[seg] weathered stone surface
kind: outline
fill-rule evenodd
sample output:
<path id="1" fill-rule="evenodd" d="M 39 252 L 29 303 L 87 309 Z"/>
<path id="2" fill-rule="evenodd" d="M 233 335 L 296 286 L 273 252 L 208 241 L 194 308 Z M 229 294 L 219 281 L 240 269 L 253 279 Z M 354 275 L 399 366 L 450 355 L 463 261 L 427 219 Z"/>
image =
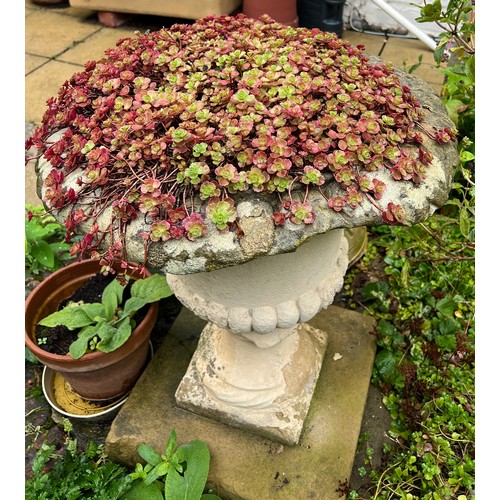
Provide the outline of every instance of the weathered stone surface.
<path id="1" fill-rule="evenodd" d="M 213 271 L 183 275 L 167 274 L 167 281 L 177 298 L 199 317 L 212 322 L 203 330 L 199 343 L 188 370 L 176 393 L 176 401 L 182 408 L 287 444 L 297 444 L 320 370 L 325 347 L 324 334 L 304 323 L 332 303 L 335 294 L 341 287 L 348 262 L 347 251 L 348 244 L 341 228 L 315 236 L 292 253 L 258 257 L 247 263 Z"/>
<path id="2" fill-rule="evenodd" d="M 323 364 L 299 444 L 292 448 L 178 408 L 175 403 L 175 391 L 189 363 L 205 323 L 184 308 L 113 423 L 106 439 L 107 448 L 111 459 L 133 468 L 140 458 L 136 451 L 139 444 L 147 443 L 159 452 L 164 452 L 170 430 L 176 428 L 179 445 L 196 438 L 207 442 L 211 455 L 208 483 L 224 500 L 301 499 L 312 498 L 337 500 L 346 497 L 336 491 L 340 482 L 348 481 L 351 474 L 375 353 L 375 342 L 371 331 L 375 323 L 371 317 L 330 305 L 308 323 L 313 327 L 328 333 L 328 344 Z"/>
<path id="3" fill-rule="evenodd" d="M 282 341 L 264 349 L 227 330 L 210 323 L 202 331 L 198 347 L 176 392 L 176 403 L 182 408 L 275 441 L 290 445 L 298 444 L 320 371 L 326 347 L 327 338 L 325 333 L 306 324 L 302 324 Z"/>
<path id="4" fill-rule="evenodd" d="M 198 316 L 214 323 L 223 328 L 229 328 L 236 333 L 247 333 L 253 331 L 263 335 L 277 328 L 292 328 L 299 322 L 306 322 L 316 314 L 319 310 L 328 306 L 342 286 L 345 272 L 348 264 L 348 244 L 341 230 L 334 230 L 317 236 L 298 248 L 296 252 L 269 256 L 260 257 L 243 264 L 213 271 L 186 275 L 167 274 L 166 280 L 178 299 Z"/>
<path id="5" fill-rule="evenodd" d="M 274 227 L 271 214 L 280 209 L 279 198 L 268 194 L 246 191 L 234 197 L 239 216 L 239 224 L 246 234 L 240 239 L 236 231 L 220 231 L 208 220 L 209 232 L 207 236 L 193 242 L 183 239 L 150 244 L 148 261 L 151 268 L 174 274 L 186 274 L 213 270 L 247 262 L 261 255 L 272 255 L 294 251 L 301 244 L 317 234 L 338 228 L 349 228 L 384 224 L 380 211 L 365 199 L 361 205 L 355 209 L 347 207 L 341 212 L 331 210 L 323 196 L 314 189 L 309 189 L 308 200 L 315 208 L 316 216 L 314 223 L 297 225 L 287 221 L 283 227 Z M 369 174 L 386 183 L 387 188 L 379 203 L 383 208 L 391 201 L 401 206 L 406 214 L 406 224 L 412 225 L 426 219 L 447 200 L 458 159 L 456 143 L 437 144 L 424 134 L 424 147 L 430 151 L 434 158 L 428 167 L 425 180 L 416 185 L 408 181 L 395 181 L 387 169 Z M 396 72 L 402 84 L 408 86 L 425 111 L 424 125 L 432 129 L 455 128 L 442 102 L 430 86 L 418 78 L 396 68 Z M 129 260 L 142 262 L 144 255 L 143 241 L 140 233 L 149 230 L 149 222 L 140 217 L 132 222 L 127 230 L 127 255 Z M 44 178 L 52 167 L 46 160 L 39 160 L 36 166 L 39 178 Z M 334 196 L 339 189 L 335 182 L 327 183 L 321 188 L 328 197 Z M 100 217 L 99 224 L 104 228 L 110 221 L 109 209 Z M 77 189 L 75 182 L 77 174 L 68 175 L 67 184 Z M 54 214 L 60 221 L 64 219 L 66 211 L 62 209 L 59 214 Z M 200 213 L 204 213 L 204 202 L 196 206 Z M 42 197 L 43 189 L 39 186 L 38 196 Z M 373 62 L 383 62 L 378 58 L 372 57 Z"/>

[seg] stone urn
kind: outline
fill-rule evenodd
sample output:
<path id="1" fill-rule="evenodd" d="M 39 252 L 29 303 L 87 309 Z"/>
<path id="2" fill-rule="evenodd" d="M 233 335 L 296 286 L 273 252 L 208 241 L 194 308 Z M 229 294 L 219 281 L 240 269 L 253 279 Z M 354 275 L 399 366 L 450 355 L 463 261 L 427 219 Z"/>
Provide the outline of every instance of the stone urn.
<path id="1" fill-rule="evenodd" d="M 257 258 L 246 263 L 213 271 L 181 275 L 167 274 L 167 281 L 179 300 L 201 318 L 209 321 L 201 336 L 198 347 L 187 372 L 176 393 L 177 404 L 183 408 L 288 444 L 298 443 L 320 370 L 327 342 L 325 333 L 308 325 L 307 321 L 314 317 L 318 311 L 330 305 L 336 292 L 341 288 L 348 261 L 348 244 L 341 228 L 315 236 L 292 252 Z"/>
<path id="2" fill-rule="evenodd" d="M 315 220 L 308 224 L 294 224 L 289 220 L 277 226 L 273 216 L 280 208 L 280 200 L 271 193 L 248 190 L 234 195 L 238 231 L 220 231 L 209 220 L 207 235 L 196 240 L 180 239 L 153 242 L 149 245 L 147 264 L 150 269 L 164 273 L 171 288 L 183 304 L 208 322 L 201 334 L 196 352 L 176 392 L 176 405 L 190 411 L 292 446 L 298 444 L 321 368 L 326 342 L 325 333 L 307 324 L 321 309 L 329 306 L 342 286 L 348 263 L 348 244 L 343 230 L 386 224 L 380 210 L 365 198 L 355 209 L 347 206 L 341 211 L 332 210 L 327 201 L 339 193 L 339 184 L 330 181 L 321 190 L 307 189 L 307 200 L 315 209 Z M 424 220 L 447 201 L 458 156 L 454 142 L 440 144 L 423 135 L 423 145 L 433 158 L 426 167 L 425 178 L 419 183 L 396 181 L 388 168 L 367 173 L 385 183 L 386 189 L 378 201 L 383 207 L 395 202 L 406 212 L 405 224 L 412 225 Z M 399 69 L 394 70 L 401 84 L 409 89 L 422 107 L 425 126 L 439 130 L 454 127 L 441 100 L 427 84 Z M 145 217 L 138 217 L 128 223 L 126 235 L 127 254 L 129 261 L 144 262 L 144 235 L 151 227 Z M 46 188 L 41 184 L 53 168 L 47 160 L 40 159 L 37 164 L 41 199 Z M 108 227 L 112 221 L 110 206 L 99 215 L 100 227 Z M 65 183 L 78 189 L 79 170 L 75 169 L 66 176 Z M 290 192 L 291 197 L 304 200 L 303 186 Z M 204 202 L 191 200 L 194 210 L 204 214 Z M 66 207 L 53 214 L 63 221 L 70 210 Z M 410 147 L 418 155 L 419 146 L 411 143 Z M 374 64 L 382 63 L 379 58 L 371 58 Z"/>

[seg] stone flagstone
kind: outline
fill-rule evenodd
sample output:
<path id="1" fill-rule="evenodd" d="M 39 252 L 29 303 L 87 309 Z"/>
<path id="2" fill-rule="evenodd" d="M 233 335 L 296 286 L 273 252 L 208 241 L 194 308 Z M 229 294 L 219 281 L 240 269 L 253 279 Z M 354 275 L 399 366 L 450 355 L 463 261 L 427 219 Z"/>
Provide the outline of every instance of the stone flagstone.
<path id="1" fill-rule="evenodd" d="M 307 323 L 328 334 L 328 344 L 321 371 L 299 444 L 291 447 L 189 412 L 176 406 L 174 394 L 195 350 L 199 335 L 206 323 L 184 308 L 143 375 L 131 393 L 126 403 L 113 422 L 106 443 L 110 459 L 132 468 L 140 459 L 136 448 L 143 442 L 153 446 L 158 452 L 163 453 L 171 429 L 176 428 L 179 445 L 194 439 L 206 441 L 211 453 L 211 462 L 208 483 L 224 500 L 259 500 L 275 498 L 294 499 L 316 498 L 333 500 L 345 497 L 335 490 L 350 477 L 369 385 L 375 352 L 375 342 L 371 332 L 375 322 L 371 317 L 330 305 Z"/>

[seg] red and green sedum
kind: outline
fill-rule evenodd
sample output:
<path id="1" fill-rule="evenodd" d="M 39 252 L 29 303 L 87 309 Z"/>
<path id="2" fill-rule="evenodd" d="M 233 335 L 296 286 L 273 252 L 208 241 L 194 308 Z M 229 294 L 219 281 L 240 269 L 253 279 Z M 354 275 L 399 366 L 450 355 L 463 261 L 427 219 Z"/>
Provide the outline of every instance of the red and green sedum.
<path id="1" fill-rule="evenodd" d="M 343 194 L 325 200 L 333 211 L 357 207 L 365 198 L 382 211 L 382 219 L 388 223 L 400 223 L 405 215 L 397 204 L 377 205 L 386 185 L 367 173 L 389 168 L 393 179 L 420 183 L 432 158 L 422 144 L 422 132 L 441 143 L 456 139 L 448 128 L 431 134 L 422 127 L 423 111 L 407 87 L 401 85 L 391 66 L 371 63 L 360 47 L 355 47 L 331 33 L 282 25 L 265 16 L 258 21 L 239 15 L 206 18 L 189 25 L 178 24 L 166 29 L 121 40 L 98 61 L 91 61 L 61 87 L 57 96 L 50 99 L 41 124 L 25 146 L 36 148 L 54 167 L 45 180 L 44 203 L 50 209 L 72 208 L 64 224 L 70 237 L 82 222 L 95 222 L 89 232 L 72 247 L 73 255 L 89 254 L 107 259 L 123 257 L 121 244 L 100 254 L 99 246 L 109 228 L 100 228 L 96 221 L 103 208 L 112 207 L 114 224 L 121 231 L 135 217 L 146 217 L 150 224 L 144 243 L 186 238 L 191 241 L 206 236 L 208 220 L 219 230 L 233 230 L 238 216 L 233 197 L 243 191 L 274 193 L 282 209 L 273 216 L 275 223 L 311 224 L 315 219 L 314 207 L 307 200 L 310 188 L 322 193 L 322 185 L 338 182 Z M 65 175 L 80 168 L 77 190 L 64 188 Z M 64 129 L 64 135 L 54 143 L 49 136 Z M 206 201 L 203 213 L 195 211 L 202 201 Z"/>

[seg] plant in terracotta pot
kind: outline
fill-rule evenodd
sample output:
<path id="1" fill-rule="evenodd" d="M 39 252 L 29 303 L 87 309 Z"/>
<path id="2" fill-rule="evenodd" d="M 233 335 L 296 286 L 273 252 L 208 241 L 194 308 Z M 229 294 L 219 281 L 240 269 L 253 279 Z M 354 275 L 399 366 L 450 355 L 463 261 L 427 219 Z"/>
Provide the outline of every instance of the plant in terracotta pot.
<path id="1" fill-rule="evenodd" d="M 408 87 L 401 84 L 392 66 L 372 61 L 363 51 L 332 34 L 313 29 L 297 29 L 277 23 L 267 16 L 254 20 L 242 14 L 235 16 L 207 17 L 189 25 L 180 24 L 132 38 L 122 39 L 99 60 L 87 62 L 83 71 L 74 74 L 49 101 L 41 124 L 25 145 L 37 151 L 41 198 L 48 210 L 64 222 L 69 238 L 79 233 L 83 235 L 71 248 L 72 257 L 90 256 L 109 264 L 118 260 L 131 270 L 145 271 L 152 250 L 186 241 L 194 246 L 209 234 L 233 232 L 237 238 L 245 234 L 239 224 L 238 201 L 245 194 L 273 200 L 275 227 L 315 224 L 317 212 L 310 193 L 318 193 L 325 209 L 349 215 L 367 201 L 386 224 L 405 223 L 405 212 L 396 200 L 385 200 L 386 183 L 378 175 L 389 172 L 391 181 L 421 184 L 434 157 L 426 146 L 429 140 L 441 144 L 456 140 L 452 130 L 433 127 L 423 121 L 424 111 Z M 142 230 L 131 235 L 130 225 L 141 220 Z M 134 264 L 127 263 L 133 249 Z"/>
<path id="2" fill-rule="evenodd" d="M 242 7 L 242 13 L 251 18 L 259 18 L 263 15 L 267 15 L 279 22 L 285 25 L 297 27 L 299 23 L 299 20 L 297 14 L 297 0 L 276 0 L 273 2 L 268 2 L 264 0 L 243 0 Z"/>
<path id="3" fill-rule="evenodd" d="M 44 365 L 60 373 L 76 393 L 86 399 L 101 400 L 119 397 L 129 391 L 137 380 L 145 366 L 149 352 L 149 339 L 158 314 L 158 301 L 172 294 L 163 275 L 146 272 L 145 276 L 129 270 L 122 271 L 116 263 L 112 273 L 103 273 L 100 263 L 94 260 L 83 260 L 64 267 L 51 274 L 34 289 L 26 300 L 25 345 Z M 66 346 L 56 348 L 61 337 Z"/>

